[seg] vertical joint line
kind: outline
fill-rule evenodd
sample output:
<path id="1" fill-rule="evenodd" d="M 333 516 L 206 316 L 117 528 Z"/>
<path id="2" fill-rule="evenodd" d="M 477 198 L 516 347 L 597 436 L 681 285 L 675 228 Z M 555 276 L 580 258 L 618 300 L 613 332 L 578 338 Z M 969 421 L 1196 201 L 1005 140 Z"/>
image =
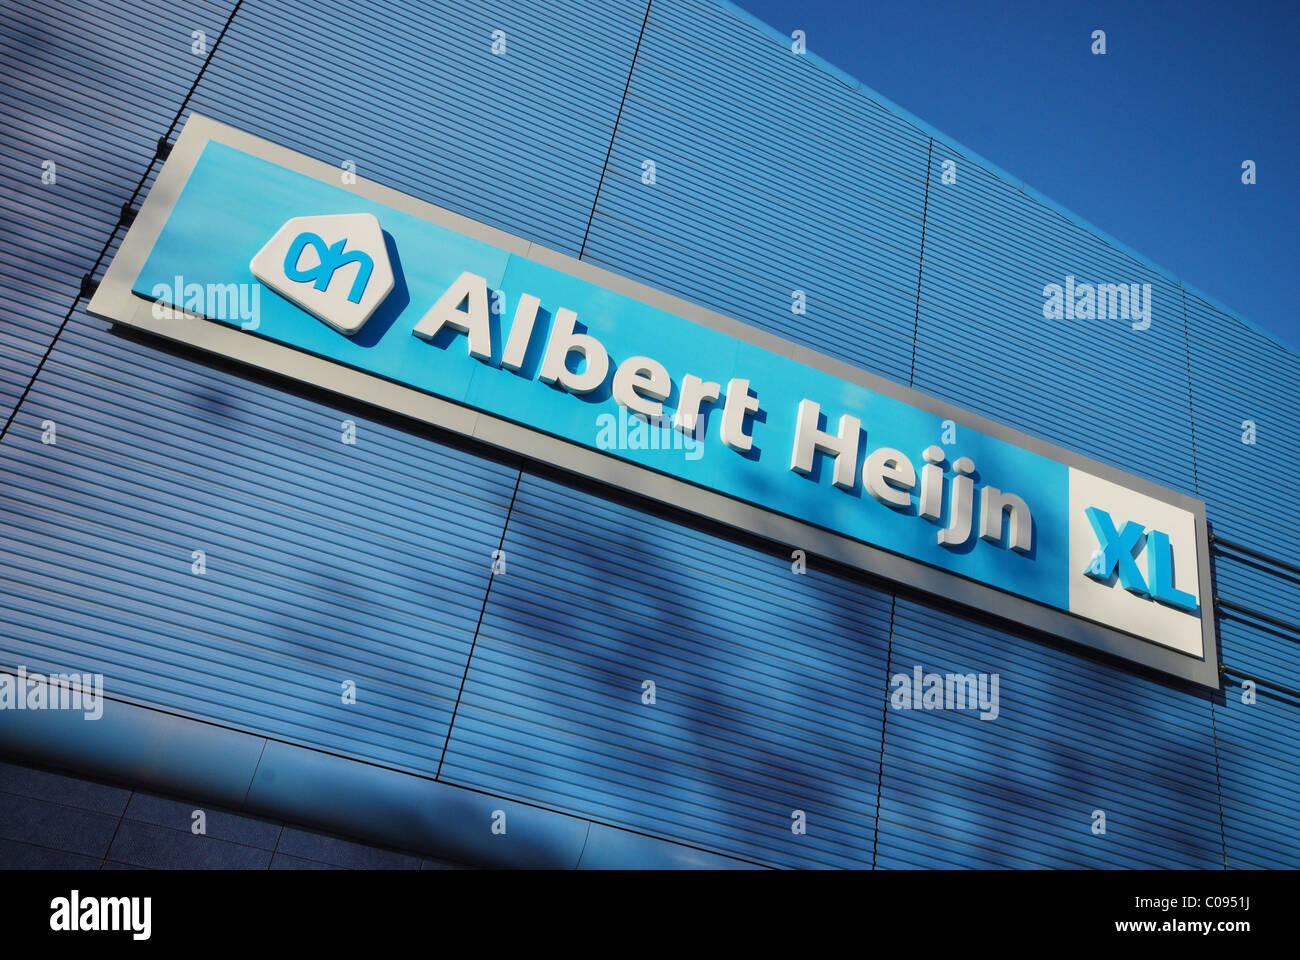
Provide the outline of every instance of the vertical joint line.
<path id="1" fill-rule="evenodd" d="M 243 801 L 246 806 L 253 785 L 255 781 L 257 772 L 260 770 L 260 766 L 265 754 L 265 749 L 269 740 L 264 737 L 258 760 L 250 777 L 249 783 L 246 788 Z"/>
<path id="2" fill-rule="evenodd" d="M 466 659 L 464 670 L 453 709 L 434 779 L 440 779 L 441 771 L 458 712 L 488 602 L 496 574 L 494 561 L 471 643 Z M 503 548 L 522 477 L 523 463 L 521 462 L 497 548 L 498 554 Z"/>
<path id="3" fill-rule="evenodd" d="M 892 642 L 893 638 L 897 595 L 896 591 L 891 594 L 891 605 L 885 676 L 886 682 L 882 710 L 882 721 L 878 767 L 877 796 L 873 835 L 872 870 L 876 870 L 880 813 L 883 782 L 883 767 L 884 763 L 886 726 L 889 708 L 889 680 L 892 669 Z"/>
<path id="4" fill-rule="evenodd" d="M 1182 304 L 1188 380 L 1189 417 L 1191 436 L 1193 476 L 1196 495 L 1200 497 L 1199 484 L 1198 455 L 1196 439 L 1192 363 L 1191 358 L 1189 322 L 1187 312 L 1185 288 L 1181 280 L 1179 285 Z"/>
<path id="5" fill-rule="evenodd" d="M 216 53 L 230 26 L 241 7 L 243 0 L 237 0 L 213 45 L 211 50 L 201 66 L 189 90 L 182 101 L 180 109 L 167 130 L 167 139 L 170 140 L 170 136 L 188 104 Z"/>
<path id="6" fill-rule="evenodd" d="M 128 800 L 123 808 L 122 812 L 119 816 L 109 843 L 105 849 L 105 853 L 100 865 L 99 869 L 103 870 L 105 865 L 108 861 L 113 849 L 117 836 L 124 821 L 125 815 L 133 800 L 135 791 L 133 790 L 129 792 Z"/>
<path id="7" fill-rule="evenodd" d="M 1226 831 L 1223 812 L 1222 783 L 1220 764 L 1220 752 L 1217 734 L 1217 724 L 1214 700 L 1210 699 L 1212 727 L 1212 736 L 1214 749 L 1216 782 L 1216 795 L 1218 803 L 1221 847 L 1224 870 L 1229 869 L 1226 848 Z"/>
<path id="8" fill-rule="evenodd" d="M 584 839 L 583 846 L 575 863 L 574 869 L 580 869 L 585 850 L 589 842 L 592 822 L 589 818 L 587 821 L 587 830 Z"/>
<path id="9" fill-rule="evenodd" d="M 923 205 L 922 228 L 918 269 L 918 279 L 916 291 L 916 308 L 914 322 L 914 334 L 912 347 L 911 366 L 909 376 L 909 386 L 915 386 L 915 370 L 919 332 L 919 315 L 924 262 L 924 254 L 928 216 L 928 199 L 930 183 L 932 176 L 932 161 L 934 140 L 930 137 L 927 159 L 924 200 Z"/>
<path id="10" fill-rule="evenodd" d="M 593 199 L 590 216 L 583 236 L 578 259 L 582 259 L 585 253 L 585 248 L 594 219 L 597 205 L 616 139 L 624 106 L 630 89 L 630 85 L 653 1 L 647 0 L 647 5 L 629 69 L 629 71 L 617 113 L 615 122 L 606 156 L 602 165 L 596 193 Z"/>
<path id="11" fill-rule="evenodd" d="M 277 835 L 277 839 L 273 848 L 271 857 L 268 861 L 267 870 L 273 869 L 274 860 L 278 853 L 278 846 L 282 839 L 286 824 L 281 823 L 280 829 Z"/>

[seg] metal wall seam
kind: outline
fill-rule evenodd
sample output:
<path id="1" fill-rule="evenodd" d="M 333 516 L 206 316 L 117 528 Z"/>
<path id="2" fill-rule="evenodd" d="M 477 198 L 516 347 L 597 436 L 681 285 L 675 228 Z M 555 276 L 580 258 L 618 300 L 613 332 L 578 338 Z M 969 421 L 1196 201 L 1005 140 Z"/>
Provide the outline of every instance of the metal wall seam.
<path id="1" fill-rule="evenodd" d="M 1294 471 L 1278 466 L 1290 461 L 1295 436 L 1300 432 L 1300 357 L 1188 290 L 1186 304 L 1201 497 L 1205 499 L 1213 533 L 1268 557 L 1300 535 L 1300 517 L 1283 505 L 1300 501 L 1300 483 Z M 1295 732 L 1300 715 L 1300 703 L 1267 687 L 1226 682 L 1222 701 L 1215 713 L 1226 857 L 1230 868 L 1293 868 L 1300 860 L 1300 819 L 1294 799 L 1300 790 Z M 1300 636 L 1226 606 L 1218 609 L 1222 661 L 1232 669 L 1292 689 L 1300 688 Z M 1289 569 L 1227 548 L 1214 551 L 1216 590 L 1223 597 L 1287 622 L 1300 624 L 1300 579 Z"/>
<path id="2" fill-rule="evenodd" d="M 875 870 L 879 868 L 879 850 L 880 818 L 883 789 L 888 731 L 889 695 L 890 679 L 894 673 L 894 630 L 898 595 L 896 590 L 891 592 L 887 646 L 885 661 L 884 694 L 881 699 L 881 735 L 878 760 L 875 812 L 875 822 L 873 832 L 871 869 Z"/>
<path id="3" fill-rule="evenodd" d="M 1221 643 L 1221 660 L 1232 667 L 1294 689 L 1300 689 L 1300 577 L 1246 557 L 1228 555 L 1221 552 L 1215 556 L 1216 592 L 1223 600 L 1236 603 L 1279 621 L 1292 623 L 1293 627 L 1288 629 L 1249 614 L 1232 606 L 1220 606 L 1217 612 Z"/>
<path id="4" fill-rule="evenodd" d="M 491 570 L 480 607 L 470 647 L 465 660 L 464 666 L 444 738 L 434 778 L 440 778 L 443 765 L 463 696 L 465 684 L 474 661 L 474 654 L 481 631 L 483 618 L 498 573 L 504 575 L 508 569 L 504 543 L 510 520 L 513 514 L 519 486 L 523 475 L 522 462 L 517 470 L 511 495 L 496 547 L 491 556 Z"/>
<path id="5" fill-rule="evenodd" d="M 1295 799 L 1300 793 L 1300 773 L 1296 761 L 1296 731 L 1300 705 L 1260 688 L 1253 702 L 1244 702 L 1241 686 L 1227 686 L 1223 702 L 1216 711 L 1226 854 L 1229 868 L 1295 869 L 1300 862 L 1300 814 Z"/>
<path id="6" fill-rule="evenodd" d="M 0 44 L 48 52 L 84 43 L 79 85 L 39 60 L 28 75 L 0 69 L 1 114 L 21 140 L 0 168 L 23 184 L 0 273 L 0 414 L 32 385 L 0 451 L 0 666 L 103 672 L 115 696 L 427 777 L 445 752 L 447 780 L 591 821 L 773 866 L 1221 866 L 1288 866 L 1300 851 L 1293 703 L 1261 690 L 1256 705 L 1231 686 L 1213 711 L 1202 695 L 1037 638 L 825 570 L 796 576 L 785 552 L 537 470 L 523 473 L 470 445 L 169 347 L 114 334 L 77 309 L 34 383 L 29 379 L 112 229 L 182 90 L 204 61 L 188 53 L 189 30 L 228 7 L 196 5 L 176 14 L 112 2 L 102 23 L 86 8 L 59 7 L 42 22 L 23 9 L 0 18 Z M 1259 536 L 1295 543 L 1300 487 L 1283 446 L 1300 431 L 1300 358 L 1042 200 L 884 106 L 856 82 L 786 50 L 734 9 L 704 0 L 654 0 L 589 9 L 570 0 L 538 9 L 488 2 L 434 14 L 404 3 L 350 22 L 247 0 L 189 106 L 328 161 L 356 160 L 358 173 L 570 253 L 610 268 L 920 389 L 1205 499 L 1218 534 L 1271 553 Z M 996 722 L 959 712 L 880 711 L 879 675 L 911 669 L 998 672 L 1003 700 Z M 1042 286 L 1071 274 L 1080 282 L 1151 283 L 1152 323 L 1044 319 Z M 1220 628 L 1225 663 L 1295 687 L 1300 661 L 1293 636 L 1225 609 Z M 1219 551 L 1216 586 L 1222 598 L 1300 621 L 1300 578 Z M 74 157 L 60 188 L 40 186 L 35 156 Z M 41 139 L 33 107 L 63 99 L 71 111 Z M 178 56 L 139 63 L 106 54 L 121 46 Z M 487 592 L 497 543 L 509 568 Z M 207 551 L 207 573 L 191 573 L 192 549 Z M 40 442 L 45 419 L 58 422 L 58 444 Z M 1243 495 L 1243 476 L 1260 477 L 1266 493 Z M 358 425 L 358 444 L 341 443 L 343 419 Z M 340 702 L 341 681 L 357 682 L 357 703 Z M 808 815 L 807 835 L 790 832 L 795 809 Z M 956 162 L 957 183 L 938 180 L 944 159 Z M 1107 834 L 1091 832 L 1093 810 L 1107 812 Z M 154 91 L 112 102 L 114 86 Z M 808 294 L 807 313 L 791 311 L 794 290 Z M 656 681 L 656 704 L 641 702 L 645 679 Z M 644 160 L 656 161 L 656 183 L 643 183 Z M 490 52 L 498 28 L 509 52 Z"/>
<path id="7" fill-rule="evenodd" d="M 420 849 L 461 864 L 542 868 L 618 869 L 632 867 L 714 869 L 752 869 L 754 865 L 687 847 L 594 824 L 581 819 L 436 782 L 430 779 L 125 703 L 108 700 L 104 715 L 90 728 L 74 713 L 4 711 L 0 716 L 0 752 L 23 761 L 76 770 L 119 782 L 126 781 L 203 803 L 213 803 L 315 827 L 399 849 Z M 504 834 L 492 833 L 491 824 L 498 813 L 505 813 L 510 829 Z M 482 825 L 480 830 L 465 829 L 470 822 Z"/>
<path id="8" fill-rule="evenodd" d="M 586 259 L 895 379 L 904 379 L 910 362 L 926 139 L 824 76 L 758 48 L 761 38 L 735 28 L 729 13 L 711 5 L 659 0 L 653 5 L 584 255 Z M 655 163 L 655 183 L 647 183 L 646 160 Z"/>
<path id="9" fill-rule="evenodd" d="M 502 465 L 310 400 L 284 403 L 280 387 L 209 369 L 194 359 L 105 334 L 99 321 L 77 315 L 69 344 L 61 344 L 33 392 L 38 420 L 21 424 L 22 441 L 4 444 L 26 489 L 45 490 L 46 496 L 16 500 L 15 549 L 0 566 L 18 636 L 7 641 L 6 655 L 70 669 L 62 660 L 91 661 L 125 695 L 411 769 L 434 769 L 473 628 L 506 509 Z M 277 40 L 305 48 L 303 36 L 269 33 L 256 4 L 246 4 L 195 96 L 220 88 L 240 68 L 242 50 Z M 524 19 L 512 36 L 517 74 L 532 44 L 570 43 L 558 22 Z M 44 582 L 40 594 L 61 613 L 44 619 L 23 598 L 27 577 L 16 571 L 35 556 Z M 410 36 L 383 19 L 371 25 L 374 53 Z M 146 497 L 102 498 L 99 477 L 120 476 Z M 213 565 L 204 580 L 189 573 L 189 545 L 206 545 Z M 42 447 L 37 426 L 46 415 L 62 423 L 62 447 Z M 338 686 L 344 678 L 358 683 L 358 702 L 342 714 Z M 359 424 L 356 447 L 340 444 L 341 421 L 349 416 Z M 593 127 L 572 112 L 546 135 Z M 79 525 L 78 513 L 89 500 L 103 522 Z M 450 154 L 454 168 L 469 170 L 463 148 Z M 63 558 L 74 554 L 90 564 L 87 575 Z M 553 215 L 531 195 L 526 211 Z M 237 101 L 248 104 L 257 84 L 250 81 Z M 306 127 L 301 111 L 287 129 Z M 363 38 L 353 34 L 348 49 L 362 48 Z M 107 644 L 92 628 L 108 628 Z"/>
<path id="10" fill-rule="evenodd" d="M 1295 437 L 1300 435 L 1300 357 L 1188 291 L 1186 300 L 1193 380 L 1193 401 L 1197 412 L 1201 489 L 1215 533 L 1266 553 L 1275 552 L 1274 545 L 1300 542 L 1300 512 L 1283 506 L 1300 502 L 1300 478 L 1295 471 L 1278 467 L 1291 461 Z M 1252 487 L 1245 476 L 1258 476 L 1262 486 Z M 1260 491 L 1259 495 L 1243 496 L 1243 487 Z M 1260 541 L 1266 530 L 1270 540 Z"/>

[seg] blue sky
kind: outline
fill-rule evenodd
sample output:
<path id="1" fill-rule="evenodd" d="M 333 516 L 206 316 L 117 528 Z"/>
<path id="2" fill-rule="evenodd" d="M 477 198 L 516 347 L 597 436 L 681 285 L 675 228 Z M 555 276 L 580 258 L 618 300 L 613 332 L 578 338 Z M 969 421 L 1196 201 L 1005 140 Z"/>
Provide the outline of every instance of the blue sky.
<path id="1" fill-rule="evenodd" d="M 734 0 L 742 8 L 784 33 L 804 29 L 811 51 L 1101 229 L 1300 352 L 1300 315 L 1293 292 L 1300 279 L 1300 205 L 1296 183 L 1300 153 L 1300 3 L 1290 0 L 1263 2 L 1064 2 L 1015 0 Z M 1106 30 L 1107 55 L 1091 55 L 1091 32 Z M 1241 184 L 1242 160 L 1256 161 L 1257 184 Z"/>

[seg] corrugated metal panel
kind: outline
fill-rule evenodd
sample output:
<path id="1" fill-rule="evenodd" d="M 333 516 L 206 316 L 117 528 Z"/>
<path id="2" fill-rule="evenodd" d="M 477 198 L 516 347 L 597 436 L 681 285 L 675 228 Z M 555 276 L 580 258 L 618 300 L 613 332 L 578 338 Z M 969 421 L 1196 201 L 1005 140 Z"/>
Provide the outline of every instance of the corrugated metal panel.
<path id="1" fill-rule="evenodd" d="M 1221 551 L 1215 557 L 1216 593 L 1224 602 L 1218 611 L 1221 662 L 1249 675 L 1300 690 L 1300 576 L 1261 560 Z M 1291 624 L 1290 629 L 1270 620 Z"/>
<path id="2" fill-rule="evenodd" d="M 929 194 L 916 359 L 915 386 L 1008 424 L 1185 492 L 1194 492 L 1187 364 L 1180 287 L 1108 244 L 936 140 Z M 1151 284 L 1151 325 L 1134 331 L 1131 319 L 1044 320 L 1045 285 L 1066 283 L 1069 276 L 1088 284 Z M 941 182 L 946 161 L 955 162 L 956 183 Z"/>
<path id="3" fill-rule="evenodd" d="M 1199 487 L 1215 535 L 1294 567 L 1298 563 L 1294 546 L 1300 536 L 1300 479 L 1290 467 L 1300 426 L 1300 357 L 1190 292 L 1186 298 L 1193 385 Z M 1255 703 L 1243 703 L 1243 689 L 1234 681 L 1225 687 L 1224 702 L 1215 709 L 1227 860 L 1233 868 L 1294 868 L 1300 864 L 1300 812 L 1295 799 L 1300 792 L 1300 701 L 1263 686 L 1254 691 Z M 1221 657 L 1230 670 L 1295 690 L 1300 689 L 1300 576 L 1285 567 L 1232 549 L 1229 543 L 1215 550 L 1215 591 L 1226 602 L 1218 611 Z M 1254 423 L 1255 444 L 1244 443 L 1245 420 Z M 1253 614 L 1292 624 L 1289 629 Z"/>
<path id="4" fill-rule="evenodd" d="M 871 865 L 880 727 L 879 695 L 885 660 L 889 596 L 816 569 L 796 576 L 783 553 L 762 551 L 525 472 L 505 536 L 507 571 L 493 583 L 442 772 L 443 779 L 541 803 L 612 824 L 777 866 Z M 808 834 L 792 835 L 792 810 L 806 811 Z M 656 704 L 641 703 L 644 680 L 656 683 Z"/>
<path id="5" fill-rule="evenodd" d="M 360 419 L 357 447 L 339 443 L 339 421 L 354 414 L 211 369 L 210 365 L 104 334 L 99 323 L 79 313 L 48 363 L 5 445 L 4 475 L 14 481 L 0 566 L 0 597 L 12 619 L 0 655 L 30 668 L 100 669 L 117 695 L 419 772 L 436 770 L 516 471 L 398 428 Z M 640 22 L 641 7 L 580 16 L 572 8 L 544 13 L 493 5 L 432 16 L 418 8 L 379 8 L 341 20 L 274 5 L 245 3 L 190 105 L 328 160 L 337 152 L 356 161 L 360 173 L 575 252 L 585 225 Z M 189 551 L 207 549 L 210 573 L 202 578 L 189 574 Z M 48 417 L 60 425 L 56 448 L 39 444 L 39 423 Z M 338 702 L 340 680 L 356 679 L 359 702 L 348 708 Z M 508 56 L 492 57 L 490 31 L 507 30 Z M 101 246 L 116 219 L 89 230 Z M 176 110 L 148 138 L 150 151 Z M 137 133 L 151 126 L 136 118 L 126 125 Z M 601 57 L 578 56 L 599 46 Z"/>
<path id="6" fill-rule="evenodd" d="M 579 251 L 643 16 L 644 0 L 621 0 L 594 5 L 563 1 L 543 5 L 489 2 L 436 5 L 413 3 L 354 4 L 323 14 L 317 4 L 247 1 L 190 105 L 192 109 L 328 162 L 354 161 L 358 174 L 565 252 Z M 492 54 L 492 33 L 505 31 L 506 54 Z"/>
<path id="7" fill-rule="evenodd" d="M 1240 687 L 1228 687 L 1223 705 L 1215 706 L 1227 863 L 1230 868 L 1295 869 L 1300 866 L 1300 809 L 1295 798 L 1300 794 L 1300 766 L 1297 762 L 1297 729 L 1300 724 L 1300 703 L 1265 689 L 1258 690 L 1256 703 L 1244 704 Z"/>
<path id="8" fill-rule="evenodd" d="M 927 148 L 927 138 L 729 10 L 704 0 L 655 0 L 651 9 L 583 258 L 883 375 L 906 381 L 911 359 Z M 807 315 L 792 313 L 792 292 L 806 293 Z M 643 184 L 643 161 L 656 164 L 655 185 Z"/>
<path id="9" fill-rule="evenodd" d="M 0 425 L 7 420 L 78 292 L 82 275 L 89 271 L 156 150 L 205 59 L 191 53 L 191 31 L 203 29 L 212 43 L 226 20 L 232 3 L 198 0 L 160 5 L 107 0 L 56 4 L 20 1 L 0 8 L 0 171 L 7 181 L 6 202 L 0 210 Z M 42 183 L 43 162 L 54 161 L 56 183 Z"/>
<path id="10" fill-rule="evenodd" d="M 79 312 L 64 334 L 0 448 L 0 601 L 5 627 L 0 637 L 0 663 L 37 670 L 102 672 L 111 695 L 427 774 L 436 769 L 515 479 L 516 470 L 351 412 L 104 332 L 98 322 Z M 191 574 L 191 551 L 206 551 L 207 575 Z M 42 445 L 40 423 L 57 422 L 57 444 Z M 341 443 L 342 420 L 357 422 L 357 444 Z M 355 681 L 357 704 L 343 705 L 340 684 Z"/>
<path id="11" fill-rule="evenodd" d="M 1300 475 L 1291 467 L 1300 431 L 1300 356 L 1188 292 L 1186 299 L 1188 335 L 1191 349 L 1200 495 L 1206 502 L 1215 533 L 1262 551 L 1289 553 L 1295 563 L 1295 550 L 1286 548 L 1300 541 Z M 1243 443 L 1244 420 L 1255 424 L 1255 444 Z"/>
<path id="12" fill-rule="evenodd" d="M 895 611 L 891 672 L 999 674 L 999 713 L 984 721 L 976 710 L 889 710 L 886 718 L 877 864 L 882 867 L 1213 867 L 1223 864 L 1210 707 L 1206 694 L 1173 690 L 1129 672 L 900 597 Z M 1106 811 L 1107 834 L 1092 835 L 1093 810 Z"/>

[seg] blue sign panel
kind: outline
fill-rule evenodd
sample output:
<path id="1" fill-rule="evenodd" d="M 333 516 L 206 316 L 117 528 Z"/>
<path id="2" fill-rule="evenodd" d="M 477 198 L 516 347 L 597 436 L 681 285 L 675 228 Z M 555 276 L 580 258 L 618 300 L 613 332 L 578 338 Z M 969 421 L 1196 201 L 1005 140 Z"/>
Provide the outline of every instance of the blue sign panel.
<path id="1" fill-rule="evenodd" d="M 1021 497 L 1032 513 L 1032 544 L 1026 552 L 978 536 L 978 504 L 973 505 L 973 530 L 952 545 L 938 543 L 938 533 L 952 524 L 953 491 L 946 489 L 936 520 L 919 516 L 920 482 L 905 492 L 909 507 L 889 506 L 866 491 L 863 465 L 873 450 L 886 447 L 904 454 L 919 477 L 925 450 L 941 442 L 944 426 L 932 414 L 538 263 L 224 145 L 207 144 L 133 288 L 137 294 L 186 308 L 186 290 L 206 292 L 230 284 L 257 284 L 249 263 L 286 224 L 305 215 L 369 214 L 377 219 L 396 283 L 393 290 L 360 330 L 349 337 L 278 294 L 260 297 L 254 333 L 608 453 L 1061 609 L 1069 607 L 1067 466 L 964 426 L 955 428 L 956 441 L 945 454 L 944 487 L 953 487 L 953 464 L 963 456 L 974 463 L 975 490 L 986 484 Z M 740 452 L 718 438 L 724 403 L 701 404 L 694 435 L 627 414 L 611 393 L 619 363 L 631 357 L 653 357 L 673 378 L 663 413 L 670 417 L 686 374 L 723 387 L 744 379 L 759 407 L 743 426 L 753 446 Z M 328 283 L 354 302 L 373 275 L 372 253 L 305 231 L 290 238 L 285 273 L 289 281 L 326 291 Z M 600 387 L 581 394 L 537 379 L 551 323 L 560 309 L 575 312 L 578 326 L 608 351 L 609 369 Z M 468 335 L 446 326 L 432 342 L 412 333 L 421 318 L 466 271 L 486 281 L 492 341 L 491 358 L 471 356 Z M 853 484 L 843 489 L 832 484 L 832 454 L 818 451 L 808 474 L 791 469 L 800 404 L 808 399 L 820 406 L 822 432 L 836 433 L 835 424 L 846 413 L 860 420 Z M 499 362 L 522 296 L 540 301 L 525 362 L 517 371 Z M 252 327 L 237 310 L 223 321 Z"/>

